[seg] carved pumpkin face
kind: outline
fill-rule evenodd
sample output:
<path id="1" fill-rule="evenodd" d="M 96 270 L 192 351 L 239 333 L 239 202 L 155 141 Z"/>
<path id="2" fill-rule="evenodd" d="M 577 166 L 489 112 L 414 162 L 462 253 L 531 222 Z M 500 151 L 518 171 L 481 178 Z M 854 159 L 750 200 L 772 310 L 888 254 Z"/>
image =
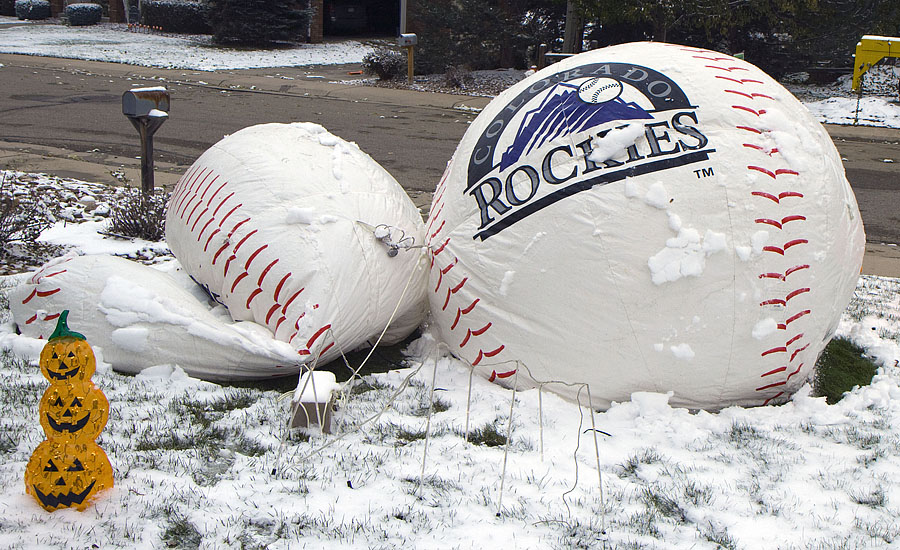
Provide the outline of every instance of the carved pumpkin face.
<path id="1" fill-rule="evenodd" d="M 91 348 L 85 341 L 70 337 L 63 337 L 48 341 L 41 353 L 40 362 L 42 374 L 52 383 L 63 381 L 80 381 L 89 380 L 95 370 L 95 359 Z"/>
<path id="2" fill-rule="evenodd" d="M 61 434 L 68 434 L 77 439 L 95 440 L 107 423 L 109 412 L 109 403 L 104 394 L 89 381 L 80 383 L 55 383 L 50 385 L 44 393 L 39 408 L 41 426 L 49 439 Z"/>
<path id="3" fill-rule="evenodd" d="M 98 492 L 113 485 L 113 475 L 112 468 L 104 451 L 93 441 L 76 443 L 67 438 L 43 441 L 34 452 L 26 468 L 25 476 L 26 492 L 34 496 L 42 507 L 49 511 L 70 507 L 82 510 L 89 504 L 89 500 Z"/>

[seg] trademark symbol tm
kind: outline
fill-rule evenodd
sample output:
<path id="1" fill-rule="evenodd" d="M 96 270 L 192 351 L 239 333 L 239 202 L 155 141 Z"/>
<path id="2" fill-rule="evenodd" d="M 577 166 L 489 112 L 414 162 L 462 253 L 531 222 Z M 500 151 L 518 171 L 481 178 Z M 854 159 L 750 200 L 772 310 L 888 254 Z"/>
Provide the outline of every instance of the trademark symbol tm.
<path id="1" fill-rule="evenodd" d="M 692 171 L 696 174 L 698 179 L 703 178 L 709 177 L 714 175 L 713 168 L 711 167 L 709 168 L 704 168 Z"/>

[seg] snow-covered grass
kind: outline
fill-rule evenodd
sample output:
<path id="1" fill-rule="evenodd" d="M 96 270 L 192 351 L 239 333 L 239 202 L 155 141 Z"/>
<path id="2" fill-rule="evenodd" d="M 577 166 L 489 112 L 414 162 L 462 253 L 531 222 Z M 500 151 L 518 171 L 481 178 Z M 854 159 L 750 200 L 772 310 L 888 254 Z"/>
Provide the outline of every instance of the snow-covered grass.
<path id="1" fill-rule="evenodd" d="M 172 69 L 212 70 L 352 63 L 358 63 L 372 48 L 356 41 L 349 40 L 337 43 L 317 44 L 302 44 L 295 47 L 271 50 L 254 50 L 216 47 L 212 44 L 209 36 L 132 32 L 123 24 L 102 24 L 86 27 L 72 27 L 56 24 L 12 25 L 17 19 L 0 16 L 0 52 L 111 62 Z"/>
<path id="2" fill-rule="evenodd" d="M 172 365 L 160 365 L 135 376 L 116 374 L 102 360 L 93 380 L 110 399 L 110 420 L 98 440 L 115 467 L 115 486 L 82 513 L 69 510 L 46 513 L 24 491 L 24 467 L 43 436 L 38 420 L 38 401 L 47 385 L 35 363 L 44 342 L 16 335 L 5 299 L 0 307 L 0 379 L 0 548 L 303 548 L 709 548 L 883 548 L 900 543 L 900 327 L 900 280 L 863 276 L 838 332 L 864 348 L 881 368 L 870 386 L 853 390 L 834 406 L 811 396 L 807 385 L 784 406 L 746 409 L 734 407 L 714 413 L 671 408 L 666 394 L 640 393 L 600 414 L 535 389 L 516 393 L 491 384 L 442 351 L 427 332 L 408 347 L 404 368 L 371 375 L 346 386 L 330 434 L 286 430 L 291 399 L 261 385 L 217 385 L 192 379 Z M 88 220 L 78 224 L 61 220 L 48 232 L 56 243 L 108 254 L 147 249 L 143 243 L 122 243 L 99 234 L 90 211 L 73 210 Z M 41 176 L 28 176 L 71 193 L 70 206 L 89 192 L 99 204 L 106 200 L 93 185 Z M 6 276 L 0 286 L 7 290 L 20 276 Z M 175 262 L 157 247 L 156 262 Z"/>

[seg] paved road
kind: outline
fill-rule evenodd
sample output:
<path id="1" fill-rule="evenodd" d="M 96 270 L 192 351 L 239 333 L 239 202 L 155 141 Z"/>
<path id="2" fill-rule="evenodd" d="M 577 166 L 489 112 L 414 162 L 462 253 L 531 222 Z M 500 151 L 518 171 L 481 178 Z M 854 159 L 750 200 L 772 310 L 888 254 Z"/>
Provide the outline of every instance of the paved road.
<path id="1" fill-rule="evenodd" d="M 139 151 L 136 131 L 121 113 L 121 94 L 130 87 L 166 84 L 172 96 L 171 116 L 155 136 L 157 181 L 171 182 L 206 149 L 224 135 L 250 125 L 266 122 L 310 121 L 320 123 L 334 133 L 355 142 L 397 178 L 420 206 L 428 203 L 430 193 L 474 114 L 459 107 L 483 107 L 487 99 L 345 85 L 333 81 L 357 78 L 347 73 L 359 67 L 310 67 L 206 73 L 0 54 L 0 148 L 35 151 L 50 156 L 80 159 L 101 164 L 132 163 Z M 844 159 L 848 177 L 856 193 L 870 242 L 900 243 L 900 129 L 829 126 L 829 130 Z M 77 167 L 66 175 L 79 176 Z"/>

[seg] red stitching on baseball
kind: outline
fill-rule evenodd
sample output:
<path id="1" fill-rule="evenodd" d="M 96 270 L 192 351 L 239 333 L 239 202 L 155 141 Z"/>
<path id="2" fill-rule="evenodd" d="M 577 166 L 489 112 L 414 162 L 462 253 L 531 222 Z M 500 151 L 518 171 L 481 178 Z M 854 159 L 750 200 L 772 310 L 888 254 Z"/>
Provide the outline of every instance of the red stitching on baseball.
<path id="1" fill-rule="evenodd" d="M 315 341 L 326 331 L 331 328 L 332 324 L 327 324 L 319 329 L 306 343 L 306 349 L 310 349 Z"/>
<path id="2" fill-rule="evenodd" d="M 747 98 L 751 100 L 758 98 L 762 98 L 771 100 L 775 99 L 765 94 L 757 93 L 748 93 L 740 91 L 735 90 L 725 89 L 724 91 L 728 93 L 739 95 Z"/>
<path id="3" fill-rule="evenodd" d="M 802 368 L 804 364 L 802 362 L 797 368 L 796 370 L 790 373 L 787 377 L 785 381 L 789 381 L 791 377 L 797 374 Z"/>
<path id="4" fill-rule="evenodd" d="M 810 292 L 810 288 L 801 288 L 793 291 L 787 295 L 785 300 L 788 301 L 802 294 Z"/>
<path id="5" fill-rule="evenodd" d="M 787 353 L 787 348 L 784 346 L 780 346 L 778 347 L 772 348 L 763 352 L 762 352 L 761 356 L 764 357 L 771 354 L 778 353 Z"/>
<path id="6" fill-rule="evenodd" d="M 717 62 L 722 61 L 729 61 L 733 59 L 732 57 L 716 56 L 717 57 L 700 56 L 696 55 L 691 57 L 698 59 L 703 59 L 705 60 Z"/>
<path id="7" fill-rule="evenodd" d="M 244 224 L 250 221 L 249 217 L 234 225 L 232 228 L 229 232 L 226 238 L 229 239 L 232 237 L 237 230 L 239 228 Z"/>
<path id="8" fill-rule="evenodd" d="M 773 383 L 760 387 L 756 388 L 756 391 L 761 391 L 769 389 L 776 387 L 782 386 L 786 384 L 786 381 L 787 380 Z"/>
<path id="9" fill-rule="evenodd" d="M 214 210 L 213 215 L 214 218 L 218 213 L 219 209 L 236 193 L 232 192 L 221 201 L 218 207 Z"/>
<path id="10" fill-rule="evenodd" d="M 760 306 L 766 306 L 773 305 L 786 306 L 786 304 L 785 300 L 781 299 L 769 299 L 760 303 Z"/>
<path id="11" fill-rule="evenodd" d="M 199 243 L 201 239 L 203 234 L 208 227 L 215 220 L 214 218 L 210 218 L 201 230 L 201 231 L 198 235 L 197 240 Z"/>
<path id="12" fill-rule="evenodd" d="M 264 279 L 270 270 L 274 265 L 278 263 L 279 259 L 276 259 L 266 266 L 258 279 L 257 284 L 258 287 L 261 287 Z"/>
<path id="13" fill-rule="evenodd" d="M 287 279 L 291 276 L 291 272 L 289 272 L 283 276 L 283 277 L 277 285 L 273 294 L 273 300 L 277 302 L 279 299 L 280 292 Z"/>
<path id="14" fill-rule="evenodd" d="M 254 252 L 252 253 L 245 264 L 245 270 L 249 269 L 249 267 L 252 263 L 254 259 L 258 256 L 258 254 L 268 247 L 268 243 L 259 248 Z"/>
<path id="15" fill-rule="evenodd" d="M 441 224 L 440 225 L 436 231 L 431 235 L 431 240 L 433 240 L 436 236 L 443 228 L 445 224 L 445 220 L 442 220 Z"/>
<path id="16" fill-rule="evenodd" d="M 295 322 L 294 327 L 296 329 L 299 331 L 300 327 L 299 326 L 299 322 L 305 317 L 306 313 L 304 310 L 298 317 Z"/>
<path id="17" fill-rule="evenodd" d="M 251 293 L 246 302 L 245 306 L 246 310 L 250 308 L 250 304 L 255 297 L 262 292 L 262 289 L 257 288 Z"/>
<path id="18" fill-rule="evenodd" d="M 443 251 L 447 245 L 450 241 L 450 237 L 446 237 L 448 238 L 436 249 L 432 252 L 432 255 L 435 256 Z"/>
<path id="19" fill-rule="evenodd" d="M 205 199 L 206 194 L 214 183 L 218 179 L 219 175 L 216 175 L 210 182 L 210 184 L 209 184 L 201 195 L 200 199 L 201 201 Z"/>
<path id="20" fill-rule="evenodd" d="M 779 152 L 779 148 L 771 148 L 771 149 L 754 144 L 744 143 L 741 145 L 744 147 L 753 149 L 764 153 L 771 157 L 775 153 Z"/>
<path id="21" fill-rule="evenodd" d="M 301 293 L 302 293 L 305 288 L 305 287 L 297 291 L 290 297 L 282 308 L 282 314 L 285 314 L 287 309 L 297 296 Z"/>
<path id="22" fill-rule="evenodd" d="M 767 224 L 775 227 L 782 230 L 782 224 L 778 221 L 766 218 L 759 218 L 753 221 L 759 224 Z"/>
<path id="23" fill-rule="evenodd" d="M 444 206 L 444 203 L 440 203 L 438 207 L 437 211 L 430 215 L 430 218 L 427 226 L 426 227 L 426 231 L 430 231 L 431 228 L 436 219 L 440 216 L 440 214 Z M 435 202 L 436 206 L 439 203 Z"/>
<path id="24" fill-rule="evenodd" d="M 788 347 L 795 342 L 803 337 L 804 335 L 803 333 L 799 333 L 792 338 L 787 341 L 785 345 Z"/>
<path id="25" fill-rule="evenodd" d="M 770 402 L 778 398 L 783 395 L 784 395 L 784 391 L 780 391 L 776 395 L 765 400 L 763 406 L 767 406 Z"/>
<path id="26" fill-rule="evenodd" d="M 32 289 L 32 290 L 28 297 L 24 300 L 22 302 L 23 305 L 28 303 L 31 299 L 35 297 L 37 292 L 37 289 Z"/>
<path id="27" fill-rule="evenodd" d="M 806 345 L 796 350 L 791 354 L 790 361 L 792 362 L 798 354 L 806 350 L 809 346 L 809 344 Z"/>
<path id="28" fill-rule="evenodd" d="M 198 172 L 194 176 L 194 181 L 186 185 L 184 193 L 181 197 L 180 201 L 176 206 L 176 212 L 180 210 L 185 201 L 190 195 L 191 188 L 196 181 L 199 176 L 208 168 L 204 168 Z"/>
<path id="29" fill-rule="evenodd" d="M 281 316 L 277 322 L 275 328 L 273 332 L 277 332 L 281 324 L 286 320 L 286 316 Z M 275 304 L 275 308 L 277 309 L 280 305 L 281 304 Z"/>
<path id="30" fill-rule="evenodd" d="M 789 318 L 785 321 L 785 327 L 791 323 L 801 318 L 802 317 L 811 313 L 811 312 L 812 311 L 807 309 L 800 312 Z"/>
<path id="31" fill-rule="evenodd" d="M 790 215 L 790 216 L 783 217 L 781 221 L 782 225 L 784 225 L 792 221 L 806 221 L 807 217 L 800 215 Z"/>
<path id="32" fill-rule="evenodd" d="M 44 321 L 50 321 L 55 319 L 59 317 L 60 315 L 60 313 L 53 313 L 55 314 L 47 315 L 44 319 Z"/>
<path id="33" fill-rule="evenodd" d="M 204 209 L 197 218 L 192 226 L 190 231 L 192 232 L 195 230 L 196 226 L 199 222 L 199 221 L 202 217 L 208 210 L 208 208 L 204 208 Z M 187 220 L 190 220 L 190 216 L 189 219 Z"/>
<path id="34" fill-rule="evenodd" d="M 27 320 L 26 319 L 26 324 L 30 324 L 36 321 L 37 319 L 37 314 L 34 314 L 32 317 Z"/>
<path id="35" fill-rule="evenodd" d="M 761 375 L 761 379 L 762 378 L 775 374 L 786 371 L 787 370 L 787 366 L 784 366 L 777 368 L 767 372 Z"/>
<path id="36" fill-rule="evenodd" d="M 744 71 L 748 71 L 748 69 L 743 67 L 723 67 L 710 65 L 706 65 L 706 68 L 721 70 L 728 72 L 729 72 L 737 70 Z"/>
<path id="37" fill-rule="evenodd" d="M 472 364 L 473 366 L 477 366 L 485 357 L 490 358 L 498 354 L 503 350 L 505 346 L 501 345 L 500 347 L 494 350 L 489 352 L 485 352 L 482 350 L 480 350 L 476 359 Z"/>
<path id="38" fill-rule="evenodd" d="M 734 128 L 747 131 L 757 134 L 761 134 L 764 132 L 763 131 L 752 127 L 746 126 L 737 126 Z"/>
<path id="39" fill-rule="evenodd" d="M 44 298 L 52 295 L 57 293 L 61 291 L 61 288 L 57 288 L 52 290 L 47 291 L 43 291 L 37 290 L 36 295 L 40 298 Z"/>
<path id="40" fill-rule="evenodd" d="M 68 271 L 64 269 L 59 271 L 58 271 L 45 275 L 44 275 L 40 278 L 44 279 L 49 278 L 66 272 Z"/>
<path id="41" fill-rule="evenodd" d="M 448 288 L 446 297 L 445 302 L 441 310 L 445 310 L 449 302 L 451 294 L 457 293 L 464 285 L 467 281 L 469 277 L 465 277 L 457 286 L 452 288 Z"/>
<path id="42" fill-rule="evenodd" d="M 267 313 L 265 320 L 265 324 L 269 324 L 270 321 L 273 314 L 279 309 L 280 305 L 281 304 L 275 303 L 270 309 Z M 277 331 L 277 326 L 276 329 Z"/>
<path id="43" fill-rule="evenodd" d="M 232 208 L 222 219 L 219 223 L 219 228 L 220 226 L 221 228 L 224 223 L 231 215 L 233 213 L 239 208 L 243 205 L 240 202 L 239 204 Z M 249 220 L 249 218 L 246 220 L 245 221 Z"/>
<path id="44" fill-rule="evenodd" d="M 803 198 L 805 196 L 801 193 L 792 191 L 788 191 L 786 192 L 782 192 L 778 194 L 779 199 L 783 199 L 789 197 Z"/>
<path id="45" fill-rule="evenodd" d="M 211 196 L 209 200 L 207 202 L 207 206 L 210 206 L 211 203 L 217 194 L 226 186 L 228 182 L 226 180 Z"/>
<path id="46" fill-rule="evenodd" d="M 226 261 L 224 268 L 223 277 L 227 277 L 228 272 L 230 265 L 230 263 L 237 257 L 233 254 L 231 255 L 230 255 Z"/>
<path id="47" fill-rule="evenodd" d="M 334 346 L 334 342 L 332 342 L 329 344 L 319 352 L 319 354 L 320 356 L 325 354 L 329 349 Z"/>
<path id="48" fill-rule="evenodd" d="M 714 75 L 715 78 L 717 78 L 730 81 L 741 85 L 749 83 L 759 84 L 763 84 L 763 82 L 758 80 L 752 79 L 738 79 L 726 76 L 720 75 Z"/>
<path id="49" fill-rule="evenodd" d="M 501 373 L 497 373 L 494 369 L 491 375 L 488 380 L 493 383 L 497 378 L 506 378 L 512 376 L 516 373 L 516 370 L 509 371 Z"/>
<path id="50" fill-rule="evenodd" d="M 766 110 L 762 109 L 758 110 L 758 111 L 748 107 L 739 105 L 732 105 L 731 108 L 736 109 L 743 110 L 750 113 L 754 114 L 758 117 L 766 113 Z"/>
<path id="51" fill-rule="evenodd" d="M 248 276 L 248 272 L 244 271 L 236 278 L 231 287 L 230 291 L 233 293 L 236 287 L 241 280 Z"/>
<path id="52" fill-rule="evenodd" d="M 190 222 L 190 220 L 193 215 L 196 211 L 199 206 L 201 206 L 202 202 L 198 200 L 198 202 L 191 211 L 186 220 L 185 221 L 185 225 L 187 226 Z"/>
<path id="53" fill-rule="evenodd" d="M 253 235 L 259 231 L 254 229 L 242 238 L 234 248 L 234 253 L 237 253 L 243 244 Z M 233 234 L 234 230 L 229 235 Z M 236 229 L 237 225 L 235 228 Z"/>
<path id="54" fill-rule="evenodd" d="M 212 239 L 216 234 L 220 232 L 220 229 L 216 228 L 210 235 L 204 247 L 204 252 L 207 252 L 208 247 Z M 226 245 L 227 247 L 227 243 L 226 241 Z"/>
<path id="55" fill-rule="evenodd" d="M 473 310 L 476 305 L 480 300 L 480 298 L 476 298 L 470 305 L 463 309 L 457 308 L 457 313 L 454 321 L 451 326 L 451 330 L 455 330 L 456 327 L 462 315 L 468 314 Z"/>
<path id="56" fill-rule="evenodd" d="M 468 342 L 471 336 L 480 336 L 485 332 L 492 326 L 492 322 L 488 322 L 485 326 L 481 328 L 474 331 L 467 329 L 467 333 L 462 342 L 459 346 L 461 348 L 465 346 Z"/>
<path id="57" fill-rule="evenodd" d="M 225 242 L 215 254 L 213 259 L 212 261 L 212 265 L 215 265 L 217 260 L 220 255 L 230 244 L 227 239 Z"/>

